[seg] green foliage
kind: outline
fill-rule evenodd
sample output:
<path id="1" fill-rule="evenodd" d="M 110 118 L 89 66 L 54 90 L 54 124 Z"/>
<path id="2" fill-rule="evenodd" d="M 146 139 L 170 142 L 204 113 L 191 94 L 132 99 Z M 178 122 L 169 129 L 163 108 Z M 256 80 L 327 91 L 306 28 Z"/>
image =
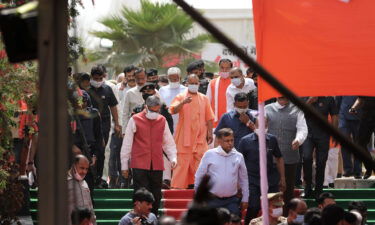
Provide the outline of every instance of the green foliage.
<path id="1" fill-rule="evenodd" d="M 179 58 L 185 59 L 192 58 L 192 54 L 197 54 L 202 48 L 205 43 L 211 40 L 211 36 L 205 34 L 195 37 L 191 37 L 191 30 L 193 27 L 193 20 L 174 4 L 166 3 L 152 3 L 146 0 L 141 0 L 141 8 L 137 11 L 124 7 L 121 12 L 121 16 L 111 16 L 101 19 L 100 23 L 107 27 L 107 31 L 93 31 L 92 34 L 99 38 L 108 39 L 114 42 L 112 49 L 96 52 L 96 58 L 106 59 L 107 63 L 113 67 L 118 67 L 122 68 L 125 65 L 133 64 L 149 68 L 151 67 L 160 68 L 165 67 L 166 58 Z"/>
<path id="2" fill-rule="evenodd" d="M 15 163 L 12 153 L 12 128 L 16 125 L 14 121 L 14 116 L 19 110 L 18 100 L 26 100 L 30 110 L 36 108 L 37 90 L 36 92 L 37 72 L 37 68 L 36 64 L 32 62 L 28 62 L 20 64 L 9 64 L 3 45 L 0 42 L 0 129 L 0 203 L 0 225 L 7 224 L 17 221 L 16 212 L 22 207 L 23 201 L 23 197 L 22 186 L 18 180 L 19 169 L 18 164 Z"/>
<path id="3" fill-rule="evenodd" d="M 23 203 L 23 186 L 18 180 L 18 172 L 19 168 L 12 158 L 10 151 L 4 149 L 0 146 L 0 154 L 2 159 L 0 161 L 0 178 L 0 225 L 8 225 L 13 224 L 18 221 L 16 214 L 22 207 Z"/>

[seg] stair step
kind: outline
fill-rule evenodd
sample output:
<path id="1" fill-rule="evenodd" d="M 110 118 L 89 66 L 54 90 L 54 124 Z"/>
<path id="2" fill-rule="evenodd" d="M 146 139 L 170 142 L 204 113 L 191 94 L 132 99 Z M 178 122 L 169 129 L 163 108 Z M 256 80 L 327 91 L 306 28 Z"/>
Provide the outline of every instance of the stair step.
<path id="1" fill-rule="evenodd" d="M 133 207 L 133 203 L 131 199 L 94 199 L 95 201 L 95 208 L 108 209 L 118 209 L 131 208 Z M 30 200 L 31 202 L 30 208 L 36 209 L 38 200 L 35 198 L 34 198 Z"/>
<path id="2" fill-rule="evenodd" d="M 120 209 L 129 208 L 133 208 L 133 204 L 134 206 L 132 199 L 95 199 L 95 206 L 96 208 L 105 209 Z"/>
<path id="3" fill-rule="evenodd" d="M 96 221 L 98 225 L 117 225 L 119 224 L 119 220 L 98 220 Z"/>
<path id="4" fill-rule="evenodd" d="M 128 199 L 132 199 L 133 193 L 133 189 L 94 189 L 94 199 L 97 198 L 117 198 Z M 32 189 L 31 188 L 30 193 L 31 198 L 37 198 L 37 189 Z"/>
<path id="5" fill-rule="evenodd" d="M 373 189 L 324 189 L 324 192 L 328 192 L 332 193 L 335 197 L 337 199 L 349 199 L 347 198 L 356 199 L 369 199 L 374 198 L 375 194 L 375 188 L 371 188 Z"/>
<path id="6" fill-rule="evenodd" d="M 163 197 L 166 199 L 192 199 L 194 195 L 194 190 L 192 189 L 173 189 L 169 190 L 163 190 Z"/>
<path id="7" fill-rule="evenodd" d="M 360 201 L 364 202 L 368 209 L 375 209 L 375 199 L 335 199 L 336 203 L 345 209 L 347 209 L 349 203 L 354 200 L 356 201 Z M 317 203 L 316 202 L 314 199 L 305 199 L 305 200 L 309 207 L 317 207 Z"/>
<path id="8" fill-rule="evenodd" d="M 114 198 L 117 199 L 132 199 L 133 195 L 133 189 L 95 189 L 94 192 L 93 197 L 94 195 L 94 199 L 99 198 L 105 199 L 103 198 L 110 199 Z"/>
<path id="9" fill-rule="evenodd" d="M 163 199 L 162 201 L 164 208 L 184 209 L 186 209 L 191 201 L 191 199 Z"/>

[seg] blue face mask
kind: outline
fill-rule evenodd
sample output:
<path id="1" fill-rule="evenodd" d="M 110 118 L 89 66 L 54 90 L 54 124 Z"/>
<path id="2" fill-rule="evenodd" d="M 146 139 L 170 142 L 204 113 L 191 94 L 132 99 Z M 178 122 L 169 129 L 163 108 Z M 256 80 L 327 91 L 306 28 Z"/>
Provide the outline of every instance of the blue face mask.
<path id="1" fill-rule="evenodd" d="M 296 219 L 293 220 L 293 223 L 299 224 L 303 224 L 304 220 L 304 215 L 298 214 L 297 215 Z"/>

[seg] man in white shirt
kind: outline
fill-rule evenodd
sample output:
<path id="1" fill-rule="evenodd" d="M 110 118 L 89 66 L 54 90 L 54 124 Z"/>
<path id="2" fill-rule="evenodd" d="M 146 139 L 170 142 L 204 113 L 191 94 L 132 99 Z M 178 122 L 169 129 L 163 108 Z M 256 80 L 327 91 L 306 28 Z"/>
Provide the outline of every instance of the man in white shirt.
<path id="1" fill-rule="evenodd" d="M 140 91 L 140 90 L 146 82 L 146 78 L 145 69 L 140 67 L 135 69 L 134 74 L 136 85 L 136 86 L 132 88 L 127 91 L 124 97 L 123 109 L 122 114 L 122 133 L 125 134 L 125 130 L 127 126 L 129 120 L 135 107 L 144 103 L 144 100 Z"/>
<path id="2" fill-rule="evenodd" d="M 177 67 L 172 67 L 168 69 L 167 74 L 169 82 L 169 84 L 159 89 L 159 93 L 161 97 L 164 101 L 167 107 L 169 107 L 173 99 L 179 94 L 186 90 L 188 88 L 180 84 L 181 76 L 181 70 Z M 163 175 L 163 180 L 166 187 L 171 185 L 170 184 L 172 174 L 170 161 L 164 156 L 164 165 L 165 169 Z M 172 115 L 173 121 L 173 130 L 176 130 L 177 125 L 179 116 L 179 114 L 174 114 Z"/>
<path id="3" fill-rule="evenodd" d="M 172 169 L 177 165 L 177 152 L 175 143 L 172 135 L 169 129 L 168 124 L 164 116 L 160 115 L 160 109 L 162 104 L 159 97 L 155 96 L 151 96 L 146 99 L 146 108 L 141 112 L 135 115 L 130 118 L 126 129 L 121 151 L 121 161 L 122 175 L 126 178 L 128 178 L 129 172 L 129 167 L 132 168 L 133 182 L 135 192 L 139 189 L 143 187 L 150 191 L 154 195 L 155 199 L 153 206 L 153 213 L 157 215 L 161 200 L 162 176 L 164 168 L 163 153 L 165 153 L 172 162 Z"/>
<path id="4" fill-rule="evenodd" d="M 169 107 L 173 99 L 179 94 L 186 90 L 188 88 L 180 84 L 181 76 L 181 70 L 177 67 L 172 67 L 168 69 L 167 74 L 169 82 L 169 84 L 165 86 L 160 88 L 159 93 L 162 98 L 164 101 L 167 107 Z M 174 114 L 173 116 L 172 114 L 174 125 L 174 129 L 175 131 L 176 127 L 178 120 L 178 114 Z"/>
<path id="5" fill-rule="evenodd" d="M 136 86 L 135 77 L 134 78 L 135 67 L 132 65 L 125 67 L 124 70 L 123 75 L 124 73 L 124 79 L 116 85 L 118 94 L 118 100 L 120 103 L 124 101 L 124 98 L 127 91 Z"/>
<path id="6" fill-rule="evenodd" d="M 240 215 L 240 206 L 242 210 L 246 209 L 248 205 L 249 189 L 249 185 L 247 171 L 244 160 L 243 155 L 234 149 L 234 140 L 233 131 L 229 128 L 223 128 L 217 132 L 216 136 L 218 139 L 219 147 L 207 151 L 204 155 L 201 161 L 198 169 L 195 175 L 195 190 L 198 187 L 202 179 L 206 174 L 210 176 L 212 186 L 210 191 L 213 196 L 212 200 L 207 203 L 212 207 L 217 208 L 226 208 L 234 214 Z M 240 186 L 242 193 L 241 207 L 239 204 L 240 200 L 237 196 L 238 191 Z"/>
<path id="7" fill-rule="evenodd" d="M 248 93 L 256 88 L 254 81 L 250 78 L 245 78 L 243 74 L 241 69 L 237 67 L 230 69 L 230 73 L 231 83 L 228 87 L 226 91 L 227 111 L 228 112 L 234 109 L 234 96 L 238 93 L 245 92 L 243 93 Z"/>
<path id="8" fill-rule="evenodd" d="M 118 188 L 125 187 L 126 182 L 121 175 L 121 171 L 120 152 L 122 144 L 123 139 L 122 138 L 122 134 L 120 137 L 118 134 L 112 133 L 111 139 L 109 147 L 110 149 L 110 153 L 108 163 L 108 171 L 110 179 L 109 186 L 111 188 Z M 132 65 L 125 67 L 123 75 L 123 80 L 116 85 L 114 93 L 119 103 L 117 106 L 118 110 L 118 114 L 123 115 L 122 111 L 123 111 L 125 95 L 127 91 L 136 86 L 134 75 L 135 67 Z M 119 123 L 122 124 L 122 116 L 119 116 Z"/>

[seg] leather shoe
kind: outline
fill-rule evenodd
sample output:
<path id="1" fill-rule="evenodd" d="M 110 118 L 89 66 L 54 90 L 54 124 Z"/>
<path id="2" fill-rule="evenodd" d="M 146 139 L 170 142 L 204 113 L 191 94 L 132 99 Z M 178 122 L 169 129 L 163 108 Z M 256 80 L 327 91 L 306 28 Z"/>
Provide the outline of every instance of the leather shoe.
<path id="1" fill-rule="evenodd" d="M 369 179 L 367 178 L 371 177 L 372 173 L 372 170 L 367 170 L 363 177 L 363 179 Z"/>
<path id="2" fill-rule="evenodd" d="M 314 194 L 312 189 L 305 189 L 304 192 L 304 197 L 305 199 L 309 199 L 314 198 Z"/>

